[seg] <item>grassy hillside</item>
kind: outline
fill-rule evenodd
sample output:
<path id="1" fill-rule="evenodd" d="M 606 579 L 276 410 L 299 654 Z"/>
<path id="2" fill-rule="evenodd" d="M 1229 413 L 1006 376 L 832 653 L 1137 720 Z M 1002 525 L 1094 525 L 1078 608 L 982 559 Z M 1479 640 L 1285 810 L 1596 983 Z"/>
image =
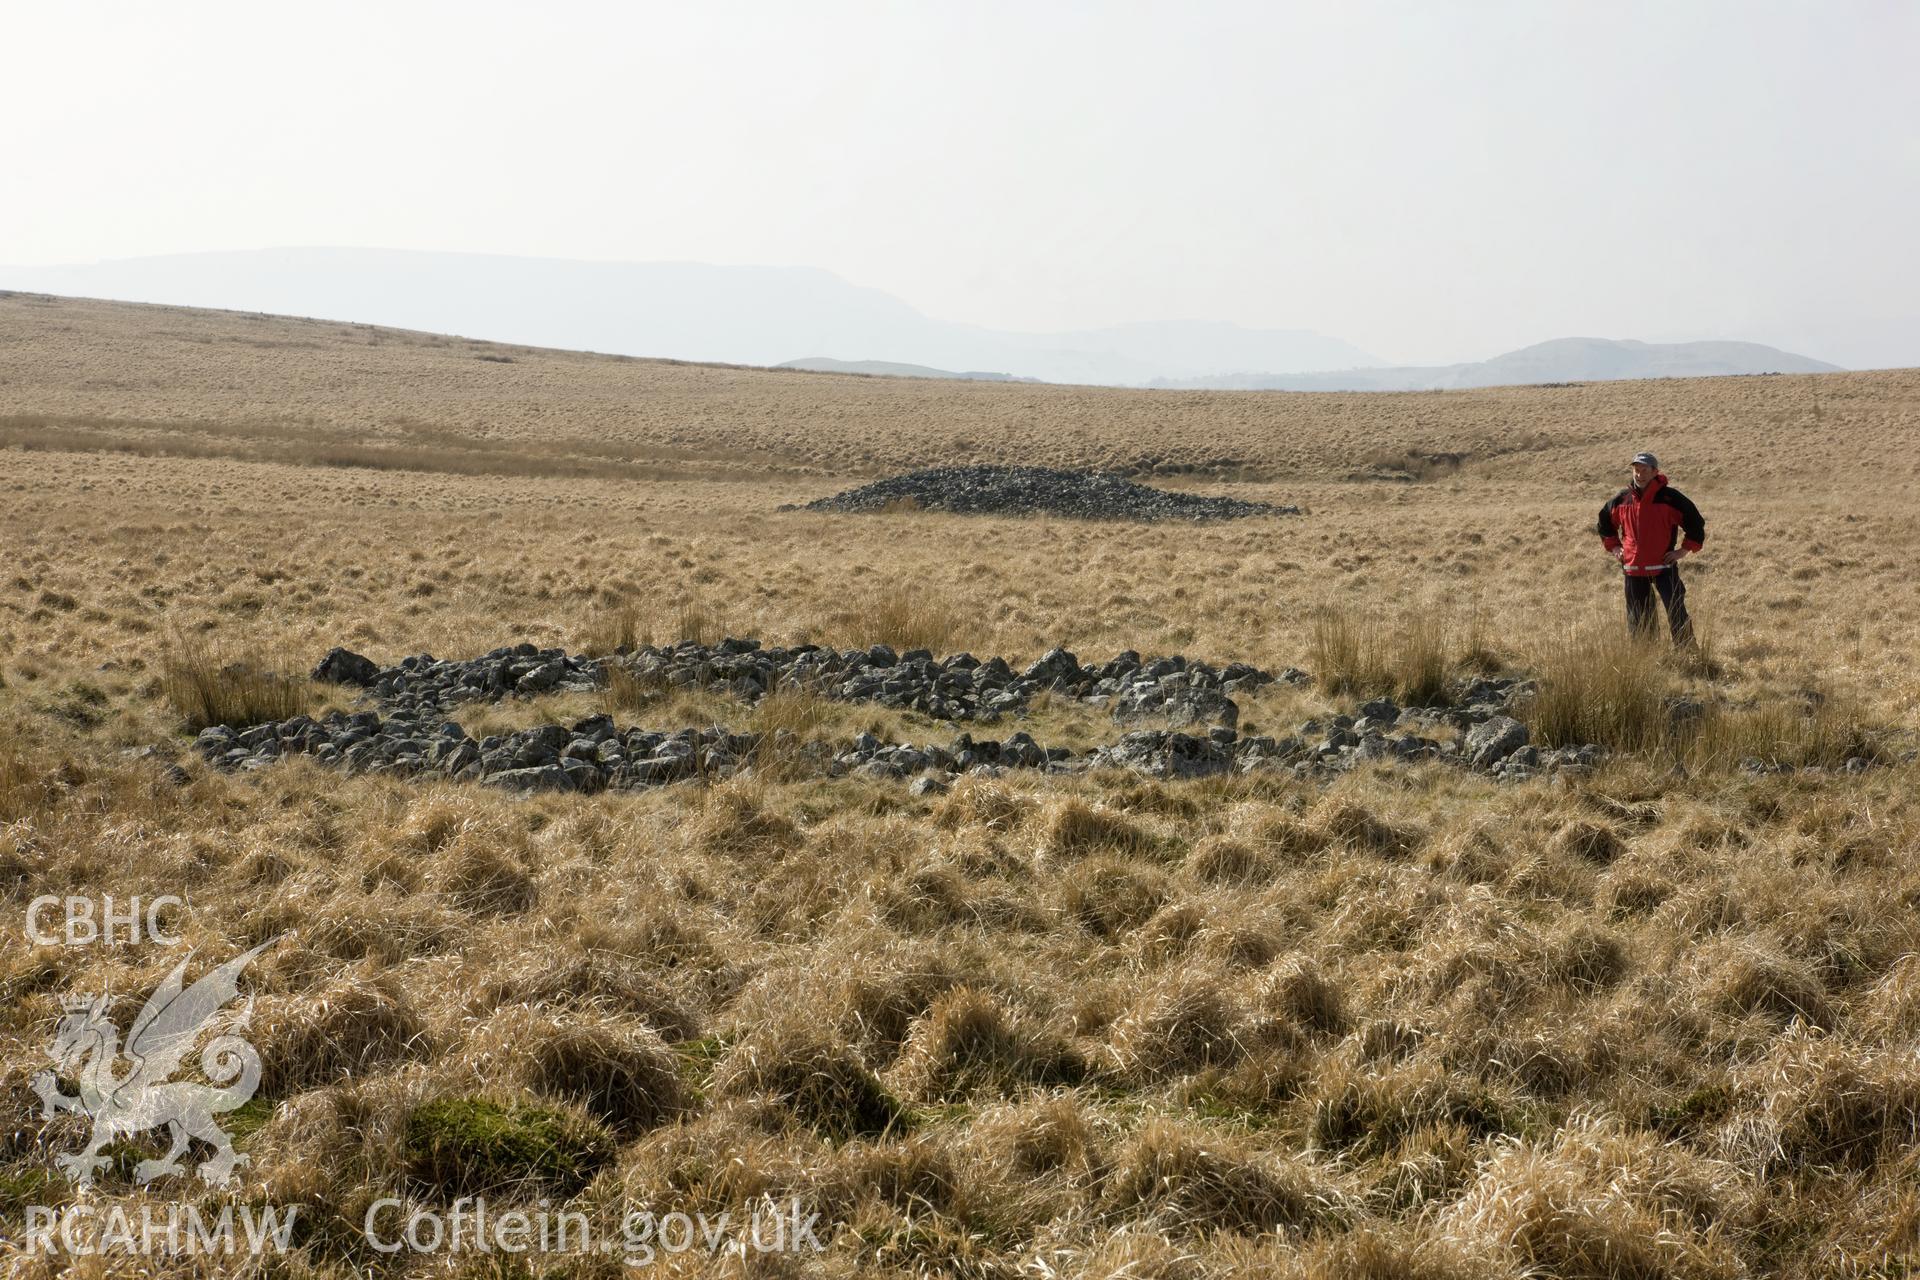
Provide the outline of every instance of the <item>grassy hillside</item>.
<path id="1" fill-rule="evenodd" d="M 1591 1276 L 1904 1275 L 1920 1247 L 1920 811 L 1915 770 L 1920 373 L 1844 374 L 1378 396 L 1142 392 L 861 378 L 627 360 L 284 319 L 12 296 L 0 301 L 0 904 L 13 920 L 0 971 L 0 1245 L 21 1275 L 56 1275 L 70 1259 L 23 1256 L 24 1208 L 74 1201 L 53 1161 L 85 1142 L 78 1120 L 43 1121 L 33 1089 L 67 994 L 112 991 L 121 1030 L 184 950 L 19 945 L 27 903 L 41 895 L 183 896 L 175 925 L 200 965 L 297 929 L 248 969 L 261 1101 L 227 1126 L 250 1161 L 233 1196 L 308 1216 L 285 1274 L 521 1274 L 510 1259 L 374 1255 L 358 1229 L 374 1200 L 569 1205 L 614 1234 L 625 1211 L 734 1213 L 799 1196 L 830 1246 L 819 1258 L 662 1256 L 662 1274 Z M 520 640 L 578 650 L 721 634 L 1035 658 L 1057 643 L 1097 661 L 1123 649 L 1308 669 L 1317 683 L 1244 698 L 1242 731 L 1274 732 L 1346 711 L 1422 663 L 1538 679 L 1534 731 L 1567 714 L 1617 754 L 1593 774 L 1505 783 L 1443 763 L 1161 782 L 1124 772 L 962 778 L 947 795 L 912 795 L 901 783 L 776 770 L 627 794 L 519 796 L 483 785 L 345 773 L 305 760 L 225 774 L 190 752 L 182 678 L 264 682 L 307 711 L 355 704 L 299 677 L 337 643 L 387 663 L 421 651 L 457 658 Z M 1175 484 L 1305 505 L 1306 516 L 1201 527 L 775 511 L 875 472 L 952 460 L 1130 464 Z M 1588 530 L 1632 450 L 1652 446 L 1708 516 L 1708 551 L 1686 567 L 1705 652 L 1683 659 L 1620 642 L 1618 574 Z M 479 733 L 611 712 L 648 728 L 773 726 L 776 714 L 723 693 L 625 692 L 495 702 L 469 712 Z M 945 741 L 954 726 L 856 704 L 778 713 L 795 733 Z M 166 1146 L 152 1134 L 119 1148 L 90 1203 L 226 1202 L 186 1177 L 138 1191 L 129 1170 Z M 1038 737 L 1113 734 L 1104 717 L 1044 705 L 1026 722 Z M 534 1260 L 532 1274 L 622 1275 L 619 1254 Z M 1673 697 L 1701 704 L 1706 730 L 1645 732 Z M 1810 768 L 1754 775 L 1739 764 L 1756 753 Z M 231 1272 L 175 1260 L 159 1274 Z"/>
<path id="2" fill-rule="evenodd" d="M 1813 473 L 1837 481 L 1869 474 L 1892 492 L 1910 492 L 1920 461 L 1920 371 L 1895 371 L 1390 394 L 1167 392 L 1016 384 L 983 386 L 720 367 L 501 346 L 436 335 L 244 314 L 13 295 L 0 298 L 0 340 L 7 354 L 5 393 L 13 433 L 43 421 L 121 442 L 258 457 L 289 435 L 322 449 L 391 448 L 402 462 L 431 463 L 408 449 L 455 452 L 442 466 L 471 467 L 512 443 L 532 468 L 563 458 L 616 475 L 647 464 L 732 471 L 742 465 L 853 474 L 953 461 L 1151 467 L 1156 461 L 1269 479 L 1331 479 L 1410 452 L 1466 455 L 1471 473 L 1576 485 L 1617 471 L 1618 454 L 1654 443 L 1689 475 L 1748 490 Z"/>

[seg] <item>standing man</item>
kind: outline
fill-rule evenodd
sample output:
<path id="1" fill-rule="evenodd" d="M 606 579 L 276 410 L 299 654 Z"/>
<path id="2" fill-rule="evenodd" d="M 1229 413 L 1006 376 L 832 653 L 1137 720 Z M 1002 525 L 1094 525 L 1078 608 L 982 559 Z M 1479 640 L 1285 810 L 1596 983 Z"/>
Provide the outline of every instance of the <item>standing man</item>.
<path id="1" fill-rule="evenodd" d="M 1659 592 L 1675 645 L 1692 644 L 1693 634 L 1677 563 L 1684 555 L 1701 550 L 1705 538 L 1704 521 L 1696 506 L 1679 491 L 1670 486 L 1653 453 L 1641 452 L 1631 459 L 1631 483 L 1600 509 L 1597 531 L 1607 551 L 1624 565 L 1627 615 L 1630 629 L 1635 635 L 1651 635 L 1655 625 L 1654 590 Z"/>

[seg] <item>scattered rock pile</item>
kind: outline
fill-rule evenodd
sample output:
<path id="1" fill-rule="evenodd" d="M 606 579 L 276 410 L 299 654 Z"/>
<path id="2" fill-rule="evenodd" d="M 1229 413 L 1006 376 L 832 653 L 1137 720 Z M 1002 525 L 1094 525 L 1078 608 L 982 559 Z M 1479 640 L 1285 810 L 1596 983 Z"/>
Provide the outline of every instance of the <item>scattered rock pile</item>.
<path id="1" fill-rule="evenodd" d="M 1042 693 L 1111 709 L 1116 719 L 1161 718 L 1176 722 L 1236 723 L 1237 709 L 1229 695 L 1275 682 L 1306 683 L 1311 677 L 1291 667 L 1275 675 L 1241 662 L 1219 668 L 1178 654 L 1148 661 L 1129 650 L 1100 665 L 1082 665 L 1074 653 L 1058 647 L 1021 669 L 998 657 L 983 660 L 965 652 L 937 659 L 925 648 L 898 653 L 888 645 L 842 651 L 815 646 L 763 649 L 753 640 L 728 639 L 713 647 L 686 642 L 663 648 L 646 647 L 617 659 L 633 677 L 689 687 L 716 687 L 750 702 L 777 688 L 809 689 L 838 700 L 872 702 L 948 721 L 991 723 L 1004 714 L 1019 714 Z"/>
<path id="2" fill-rule="evenodd" d="M 386 709 L 291 719 L 242 729 L 219 725 L 201 732 L 195 747 L 218 767 L 251 771 L 299 753 L 350 772 L 437 776 L 527 790 L 628 790 L 733 773 L 774 753 L 828 774 L 916 780 L 916 792 L 940 790 L 954 773 L 1019 769 L 1071 772 L 1122 767 L 1169 780 L 1283 767 L 1301 776 L 1334 774 L 1364 764 L 1438 760 L 1516 781 L 1540 772 L 1589 770 L 1605 756 L 1595 745 L 1542 752 L 1506 709 L 1532 685 L 1510 679 L 1465 682 L 1445 707 L 1403 708 L 1384 698 L 1362 704 L 1358 715 L 1306 721 L 1285 738 L 1240 734 L 1237 706 L 1227 694 L 1280 680 L 1303 684 L 1310 678 L 1291 667 L 1276 677 L 1241 662 L 1221 668 L 1175 656 L 1144 663 L 1131 651 L 1097 667 L 1060 648 L 1017 672 L 1005 660 L 895 652 L 885 646 L 843 652 L 811 646 L 764 650 L 754 640 L 727 640 L 716 646 L 685 644 L 642 650 L 613 659 L 666 684 L 720 686 L 750 702 L 783 685 L 803 685 L 837 697 L 918 709 L 938 718 L 978 723 L 1023 710 L 1041 691 L 1108 707 L 1122 723 L 1146 717 L 1210 724 L 1203 733 L 1161 728 L 1126 731 L 1113 743 L 1082 751 L 1044 746 L 1022 731 L 999 741 L 963 733 L 947 745 L 890 743 L 864 732 L 842 747 L 731 731 L 721 726 L 665 732 L 620 726 L 606 715 L 476 739 L 442 712 L 443 703 L 599 687 L 605 673 L 597 662 L 527 645 L 498 649 L 468 662 L 445 662 L 422 653 L 385 670 L 346 650 L 333 650 L 316 670 L 363 686 Z"/>
<path id="3" fill-rule="evenodd" d="M 590 692 L 606 683 L 600 660 L 568 654 L 559 648 L 542 649 L 528 643 L 498 648 L 471 660 L 441 660 L 425 653 L 407 657 L 393 667 L 381 668 L 365 657 L 342 648 L 331 649 L 310 674 L 314 680 L 362 687 L 382 705 L 398 709 L 435 710 L 469 701 L 492 701 L 515 695 L 531 696 L 556 692 Z"/>
<path id="4" fill-rule="evenodd" d="M 648 646 L 609 658 L 635 679 L 677 687 L 714 689 L 753 703 L 775 689 L 805 689 L 839 701 L 870 702 L 947 721 L 992 723 L 1005 714 L 1020 714 L 1042 693 L 1111 709 L 1116 720 L 1163 719 L 1173 722 L 1237 723 L 1237 708 L 1230 695 L 1274 682 L 1309 683 L 1309 675 L 1292 667 L 1275 675 L 1241 662 L 1218 667 L 1177 654 L 1148 661 L 1129 650 L 1102 664 L 1086 665 L 1062 647 L 1019 669 L 998 656 L 982 660 L 964 652 L 936 659 L 927 649 L 899 653 L 885 644 L 843 651 L 815 645 L 763 649 L 758 640 L 729 638 L 711 646 L 688 641 L 665 647 Z M 387 669 L 345 649 L 333 649 L 312 672 L 314 679 L 360 686 L 385 708 L 436 712 L 467 702 L 603 688 L 608 677 L 603 661 L 522 643 L 461 662 L 416 654 Z"/>
<path id="5" fill-rule="evenodd" d="M 593 791 L 659 785 L 699 775 L 724 777 L 746 763 L 763 741 L 758 735 L 732 733 L 720 726 L 667 733 L 618 727 L 608 715 L 589 717 L 570 726 L 548 725 L 476 740 L 457 722 L 429 723 L 430 716 L 406 709 L 383 719 L 377 712 L 333 712 L 317 721 L 304 715 L 238 732 L 226 725 L 202 730 L 194 745 L 207 759 L 224 768 L 259 770 L 285 756 L 304 754 L 352 773 L 436 776 L 495 784 L 517 790 Z"/>
<path id="6" fill-rule="evenodd" d="M 1173 520 L 1200 521 L 1301 513 L 1299 507 L 1153 489 L 1112 474 L 1034 467 L 975 465 L 931 468 L 889 478 L 806 504 L 801 510 L 862 513 L 905 508 L 970 514 L 1051 515 L 1085 519 L 1155 522 Z"/>

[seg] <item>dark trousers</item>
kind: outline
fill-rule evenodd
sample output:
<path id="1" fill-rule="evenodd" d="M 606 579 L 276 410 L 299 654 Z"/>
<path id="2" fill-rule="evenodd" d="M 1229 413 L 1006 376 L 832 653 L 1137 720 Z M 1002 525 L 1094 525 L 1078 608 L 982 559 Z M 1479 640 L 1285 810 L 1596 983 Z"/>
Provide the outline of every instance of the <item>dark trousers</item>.
<path id="1" fill-rule="evenodd" d="M 1666 613 L 1673 640 L 1677 646 L 1692 643 L 1693 633 L 1685 602 L 1685 590 L 1677 566 L 1669 565 L 1658 575 L 1647 577 L 1628 575 L 1624 576 L 1627 617 L 1630 629 L 1638 636 L 1649 638 L 1655 634 L 1657 610 L 1653 603 L 1653 595 L 1657 591 Z"/>

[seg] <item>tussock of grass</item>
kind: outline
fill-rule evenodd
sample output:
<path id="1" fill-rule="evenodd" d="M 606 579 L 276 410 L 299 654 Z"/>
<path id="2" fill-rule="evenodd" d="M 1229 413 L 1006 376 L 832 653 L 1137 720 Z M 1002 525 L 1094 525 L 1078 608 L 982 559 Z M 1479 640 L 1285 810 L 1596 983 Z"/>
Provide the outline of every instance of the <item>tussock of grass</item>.
<path id="1" fill-rule="evenodd" d="M 549 1192 L 568 1197 L 578 1192 L 615 1156 L 614 1142 L 602 1127 L 570 1110 L 538 1105 L 500 1102 L 480 1097 L 450 1097 L 427 1102 L 412 1112 L 406 1123 L 404 1143 L 410 1178 L 441 1200 L 470 1195 Z"/>
<path id="2" fill-rule="evenodd" d="M 1308 1133 L 1316 1146 L 1340 1151 L 1355 1159 L 1376 1158 L 1393 1151 L 1418 1131 L 1440 1125 L 1459 1125 L 1476 1140 L 1521 1129 L 1525 1119 L 1513 1102 L 1474 1082 L 1454 1078 L 1434 1064 L 1418 1062 L 1362 1072 L 1330 1060 L 1311 1086 L 1312 1114 Z"/>
<path id="3" fill-rule="evenodd" d="M 835 1140 L 878 1136 L 907 1128 L 908 1117 L 897 1100 L 851 1049 L 820 1028 L 791 1020 L 787 1025 L 771 1026 L 749 1035 L 733 1047 L 715 1069 L 714 1088 L 720 1097 L 740 1098 L 762 1093 L 788 1111 L 799 1123 Z"/>
<path id="4" fill-rule="evenodd" d="M 1554 835 L 1552 845 L 1555 850 L 1567 856 L 1603 865 L 1612 863 L 1624 853 L 1626 846 L 1616 831 L 1609 826 L 1600 823 L 1577 819 L 1564 824 Z"/>
<path id="5" fill-rule="evenodd" d="M 1344 843 L 1354 848 L 1389 857 L 1404 857 L 1419 845 L 1422 836 L 1417 831 L 1385 821 L 1365 806 L 1350 799 L 1329 796 L 1309 816 L 1309 821 L 1326 832 L 1330 840 Z"/>
<path id="6" fill-rule="evenodd" d="M 1328 1035 L 1342 1035 L 1348 1030 L 1351 1021 L 1341 989 L 1326 978 L 1309 958 L 1296 956 L 1276 966 L 1263 981 L 1258 1002 L 1263 1009 L 1286 1019 L 1292 1024 L 1311 1032 Z"/>
<path id="7" fill-rule="evenodd" d="M 1163 1119 L 1149 1122 L 1121 1152 L 1101 1198 L 1101 1210 L 1116 1218 L 1141 1220 L 1165 1231 L 1199 1234 L 1215 1230 L 1296 1233 L 1339 1224 L 1351 1211 L 1347 1195 L 1331 1179 L 1306 1164 L 1258 1154 L 1232 1142 Z"/>
<path id="8" fill-rule="evenodd" d="M 606 1206 L 617 1223 L 636 1205 L 673 1203 L 686 1212 L 748 1211 L 765 1196 L 777 1199 L 804 1189 L 811 1169 L 795 1153 L 782 1131 L 784 1116 L 775 1105 L 761 1100 L 718 1102 L 702 1114 L 650 1131 L 626 1148 L 616 1176 L 604 1177 L 589 1195 L 597 1207 Z"/>
<path id="9" fill-rule="evenodd" d="M 846 1187 L 848 1198 L 864 1208 L 877 1202 L 911 1214 L 924 1215 L 928 1210 L 964 1218 L 968 1199 L 962 1188 L 962 1175 L 946 1145 L 926 1135 L 916 1134 L 891 1143 L 854 1142 L 838 1151 L 833 1170 Z M 935 1256 L 949 1250 L 968 1251 L 964 1232 L 956 1229 L 958 1224 L 943 1224 L 931 1231 L 904 1221 L 897 1232 L 889 1231 L 906 1256 L 925 1255 L 927 1244 L 933 1244 Z M 856 1232 L 873 1241 L 881 1237 L 856 1226 Z"/>
<path id="10" fill-rule="evenodd" d="M 1034 800 L 1000 781 L 969 773 L 957 780 L 949 793 L 941 798 L 933 807 L 932 818 L 936 825 L 949 830 L 970 825 L 977 825 L 992 830 L 1007 830 L 1016 824 L 1034 808 Z"/>
<path id="11" fill-rule="evenodd" d="M 1172 890 L 1167 877 L 1156 869 L 1130 860 L 1096 857 L 1070 866 L 1059 879 L 1056 895 L 1064 913 L 1091 933 L 1101 938 L 1113 938 L 1145 922 L 1166 902 Z"/>
<path id="12" fill-rule="evenodd" d="M 1064 1040 L 1047 1032 L 985 992 L 963 986 L 941 996 L 910 1033 L 890 1077 L 903 1096 L 922 1101 L 955 1100 L 983 1091 L 1009 1095 L 1024 1087 L 1077 1083 L 1086 1073 L 1086 1063 Z"/>
<path id="13" fill-rule="evenodd" d="M 1811 1027 L 1800 1027 L 1781 1037 L 1764 1059 L 1737 1073 L 1736 1086 L 1741 1096 L 1758 1103 L 1749 1123 L 1735 1126 L 1726 1136 L 1735 1153 L 1787 1167 L 1836 1166 L 1857 1170 L 1869 1168 L 1880 1158 L 1908 1151 L 1920 1138 L 1920 1079 L 1912 1070 L 1911 1053 L 1904 1050 L 1862 1050 L 1834 1042 Z"/>
<path id="14" fill-rule="evenodd" d="M 690 826 L 693 846 L 708 854 L 736 858 L 756 856 L 773 858 L 798 846 L 802 837 L 798 826 L 784 815 L 770 811 L 764 806 L 765 794 L 753 779 L 736 777 L 715 785 L 704 793 L 699 813 Z"/>
<path id="15" fill-rule="evenodd" d="M 240 727 L 289 718 L 304 712 L 316 701 L 317 691 L 305 677 L 295 674 L 285 664 L 262 661 L 258 654 L 239 655 L 201 636 L 178 631 L 161 657 L 161 688 L 168 703 L 192 730 L 223 724 Z"/>
<path id="16" fill-rule="evenodd" d="M 261 1096 L 283 1099 L 305 1089 L 380 1072 L 395 1063 L 430 1058 L 435 1044 L 426 1020 L 390 982 L 333 981 L 319 988 L 263 1002 L 253 1015 L 252 1042 L 258 1047 L 262 1063 Z"/>
<path id="17" fill-rule="evenodd" d="M 614 662 L 605 665 L 607 684 L 601 695 L 602 709 L 608 714 L 624 720 L 639 716 L 653 710 L 668 695 L 669 687 L 660 677 L 637 675 L 624 664 Z"/>
<path id="18" fill-rule="evenodd" d="M 1213 974 L 1195 971 L 1174 973 L 1145 989 L 1114 1023 L 1109 1031 L 1112 1054 L 1121 1072 L 1137 1080 L 1154 1080 L 1233 1062 L 1244 1056 L 1254 1038 L 1247 1011 Z"/>
<path id="19" fill-rule="evenodd" d="M 838 644 L 860 648 L 882 642 L 902 652 L 925 648 L 938 656 L 968 648 L 977 634 L 972 612 L 949 593 L 926 582 L 892 581 L 874 584 L 856 591 L 844 609 L 835 614 L 830 625 Z"/>
<path id="20" fill-rule="evenodd" d="M 1705 1007 L 1738 1017 L 1760 1014 L 1784 1023 L 1797 1018 L 1817 1027 L 1830 1026 L 1834 1015 L 1825 988 L 1808 966 L 1763 940 L 1728 939 L 1704 946 L 1697 958 L 1698 992 Z"/>
<path id="21" fill-rule="evenodd" d="M 1691 651 L 1675 651 L 1663 641 L 1633 639 L 1616 626 L 1596 621 L 1573 627 L 1542 643 L 1531 656 L 1538 687 L 1522 710 L 1536 741 L 1550 747 L 1595 742 L 1612 751 L 1639 754 L 1701 770 L 1728 770 L 1755 759 L 1765 765 L 1839 767 L 1852 757 L 1879 759 L 1881 735 L 1844 701 L 1805 692 L 1785 699 L 1775 694 L 1749 705 L 1729 706 L 1689 681 L 1704 660 Z M 1676 704 L 1685 699 L 1695 704 L 1690 715 L 1677 713 Z"/>
<path id="22" fill-rule="evenodd" d="M 1196 841 L 1188 854 L 1185 864 L 1188 873 L 1203 881 L 1220 884 L 1248 884 L 1268 879 L 1275 870 L 1274 860 L 1259 846 L 1246 839 L 1226 834 L 1213 834 Z"/>
<path id="23" fill-rule="evenodd" d="M 511 1006 L 498 1011 L 471 1034 L 461 1065 L 475 1082 L 492 1087 L 508 1085 L 579 1105 L 618 1134 L 628 1135 L 652 1128 L 677 1114 L 685 1103 L 677 1056 L 652 1029 L 628 1019 L 576 1010 L 557 1016 L 524 1006 Z"/>
<path id="24" fill-rule="evenodd" d="M 1089 1112 L 1076 1097 L 1071 1094 L 1000 1105 L 983 1111 L 970 1131 L 970 1143 L 1005 1176 L 1017 1179 L 1062 1172 L 1086 1176 L 1103 1163 L 1105 1145 Z"/>
<path id="25" fill-rule="evenodd" d="M 1885 754 L 1881 745 L 1882 733 L 1865 723 L 1856 710 L 1836 700 L 1824 699 L 1812 703 L 1798 698 L 1747 708 L 1710 707 L 1688 738 L 1686 758 L 1691 768 L 1725 770 L 1754 759 L 1768 766 L 1837 768 L 1855 757 L 1878 762 Z"/>
<path id="26" fill-rule="evenodd" d="M 1042 818 L 1040 834 L 1041 848 L 1048 854 L 1059 859 L 1081 859 L 1097 853 L 1142 854 L 1153 852 L 1158 843 L 1149 833 L 1128 817 L 1108 809 L 1091 805 L 1076 797 L 1069 797 L 1055 803 Z"/>
<path id="27" fill-rule="evenodd" d="M 639 605 L 631 597 L 621 596 L 604 602 L 586 625 L 579 648 L 582 653 L 599 656 L 628 651 L 651 643 L 651 631 L 644 623 Z"/>
<path id="28" fill-rule="evenodd" d="M 59 770 L 49 770 L 20 750 L 12 741 L 0 746 L 0 822 L 14 822 L 42 808 L 54 799 L 64 788 L 60 785 Z M 0 845 L 0 859 L 7 858 L 5 843 Z"/>
<path id="29" fill-rule="evenodd" d="M 665 629 L 675 642 L 688 642 L 708 646 L 717 644 L 728 636 L 729 627 L 726 615 L 708 601 L 696 597 L 683 600 L 666 615 Z"/>
<path id="30" fill-rule="evenodd" d="M 539 896 L 534 879 L 525 864 L 525 855 L 515 840 L 498 830 L 476 829 L 464 831 L 431 856 L 425 882 L 462 910 L 479 914 L 516 914 L 531 909 Z"/>
<path id="31" fill-rule="evenodd" d="M 1301 863 L 1327 848 L 1333 838 L 1324 826 L 1307 822 L 1300 815 L 1283 809 L 1257 805 L 1246 807 L 1233 816 L 1233 830 L 1264 855 L 1289 866 Z"/>
<path id="32" fill-rule="evenodd" d="M 637 958 L 599 950 L 581 952 L 570 946 L 559 953 L 530 954 L 511 948 L 505 954 L 488 956 L 478 964 L 471 1005 L 482 1012 L 506 1005 L 525 1004 L 552 1010 L 585 1010 L 635 1018 L 670 1041 L 689 1041 L 700 1035 L 703 1025 L 700 1015 L 660 976 L 668 970 Z M 668 962 L 672 964 L 673 952 L 686 949 L 669 946 Z"/>
<path id="33" fill-rule="evenodd" d="M 757 775 L 776 780 L 794 780 L 806 777 L 817 770 L 821 745 L 835 742 L 843 734 L 847 736 L 849 714 L 855 709 L 848 704 L 834 702 L 813 689 L 782 687 L 765 694 L 753 706 L 749 729 L 760 736 L 750 764 Z"/>
<path id="34" fill-rule="evenodd" d="M 1441 1239 L 1490 1266 L 1518 1267 L 1577 1280 L 1616 1280 L 1621 1276 L 1732 1277 L 1743 1274 L 1726 1235 L 1703 1230 L 1705 1222 L 1740 1220 L 1742 1208 L 1728 1169 L 1645 1135 L 1624 1133 L 1602 1120 L 1578 1119 L 1548 1143 L 1518 1143 L 1498 1149 L 1465 1196 L 1446 1211 L 1439 1224 Z"/>
<path id="35" fill-rule="evenodd" d="M 1866 993 L 1855 1016 L 1855 1023 L 1859 1030 L 1886 1043 L 1896 1044 L 1905 1040 L 1920 1039 L 1920 953 L 1909 953 L 1895 962 L 1881 979 Z"/>
<path id="36" fill-rule="evenodd" d="M 1439 1241 L 1421 1238 L 1414 1232 L 1384 1229 L 1352 1232 L 1309 1242 L 1297 1257 L 1295 1266 L 1284 1274 L 1304 1280 L 1440 1280 L 1483 1280 L 1487 1273 L 1475 1261 Z M 1412 1183 L 1436 1160 L 1414 1155 L 1400 1165 L 1399 1170 Z"/>
<path id="37" fill-rule="evenodd" d="M 1430 705 L 1445 702 L 1449 682 L 1457 672 L 1488 661 L 1477 612 L 1460 618 L 1445 607 L 1415 607 L 1384 613 L 1343 604 L 1325 604 L 1312 611 L 1308 641 L 1309 665 L 1322 689 L 1329 693 L 1363 697 L 1385 695 L 1409 705 Z"/>
<path id="38" fill-rule="evenodd" d="M 867 888 L 883 919 L 906 931 L 934 930 L 951 923 L 973 918 L 974 910 L 966 879 L 956 868 L 942 861 L 928 860 L 903 873 L 888 872 L 877 877 Z"/>
<path id="39" fill-rule="evenodd" d="M 1592 623 L 1553 636 L 1531 654 L 1531 666 L 1539 687 L 1527 704 L 1524 716 L 1537 742 L 1552 746 L 1595 743 L 1618 752 L 1646 752 L 1656 750 L 1669 739 L 1670 723 L 1666 700 L 1673 682 L 1662 661 L 1665 652 L 1656 643 L 1628 638 L 1618 627 Z"/>

